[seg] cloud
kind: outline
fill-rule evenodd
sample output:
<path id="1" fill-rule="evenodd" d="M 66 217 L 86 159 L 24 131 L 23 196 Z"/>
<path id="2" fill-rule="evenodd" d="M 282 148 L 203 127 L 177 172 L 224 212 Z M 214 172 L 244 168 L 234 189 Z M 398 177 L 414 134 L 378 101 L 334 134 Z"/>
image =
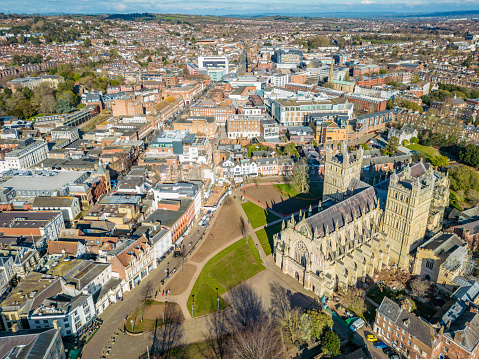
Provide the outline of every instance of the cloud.
<path id="1" fill-rule="evenodd" d="M 367 4 L 365 5 L 373 4 L 376 2 L 369 0 L 362 0 L 361 3 L 362 4 Z"/>

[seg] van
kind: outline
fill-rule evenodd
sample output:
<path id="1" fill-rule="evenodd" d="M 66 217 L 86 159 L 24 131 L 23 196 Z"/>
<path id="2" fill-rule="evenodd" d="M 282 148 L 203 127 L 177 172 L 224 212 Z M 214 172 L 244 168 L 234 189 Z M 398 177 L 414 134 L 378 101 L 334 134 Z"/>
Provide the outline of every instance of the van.
<path id="1" fill-rule="evenodd" d="M 363 326 L 364 326 L 365 322 L 362 318 L 357 318 L 356 320 L 352 321 L 352 324 L 350 326 L 350 330 L 354 332 L 355 332 Z"/>

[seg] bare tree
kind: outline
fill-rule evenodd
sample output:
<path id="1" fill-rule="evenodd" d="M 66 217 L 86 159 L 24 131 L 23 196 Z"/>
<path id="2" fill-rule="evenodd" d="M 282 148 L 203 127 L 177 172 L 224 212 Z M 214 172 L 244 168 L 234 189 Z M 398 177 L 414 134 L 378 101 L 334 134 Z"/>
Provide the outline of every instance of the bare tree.
<path id="1" fill-rule="evenodd" d="M 233 331 L 241 330 L 247 327 L 253 327 L 255 324 L 263 322 L 267 317 L 266 312 L 262 303 L 261 298 L 249 285 L 243 283 L 232 289 L 230 291 L 228 300 L 231 306 L 230 323 Z"/>
<path id="2" fill-rule="evenodd" d="M 275 281 L 269 284 L 270 290 L 270 306 L 271 314 L 278 319 L 282 319 L 291 309 L 290 292 L 283 287 L 277 282 Z"/>
<path id="3" fill-rule="evenodd" d="M 184 342 L 184 330 L 180 313 L 169 304 L 165 309 L 165 324 L 160 326 L 161 320 L 157 317 L 155 328 L 152 334 L 152 343 L 150 353 L 150 357 L 153 359 L 161 359 L 178 358 L 182 357 L 182 353 Z"/>
<path id="4" fill-rule="evenodd" d="M 413 296 L 418 297 L 424 297 L 429 289 L 430 287 L 430 283 L 424 279 L 420 277 L 417 277 L 411 281 L 410 285 Z"/>
<path id="5" fill-rule="evenodd" d="M 154 287 L 151 281 L 149 281 L 145 283 L 145 284 L 142 288 L 140 294 L 141 292 L 141 300 L 144 304 L 147 300 L 152 297 L 154 289 Z"/>
<path id="6" fill-rule="evenodd" d="M 234 358 L 245 359 L 279 359 L 284 357 L 284 354 L 282 350 L 281 336 L 276 326 L 271 319 L 267 319 L 260 323 L 256 323 L 253 327 L 237 332 L 234 337 L 232 348 Z"/>
<path id="7" fill-rule="evenodd" d="M 367 309 L 365 301 L 365 291 L 361 289 L 354 287 L 349 287 L 347 292 L 344 295 L 344 299 L 348 307 L 352 309 L 355 313 L 364 313 Z"/>
<path id="8" fill-rule="evenodd" d="M 291 184 L 301 193 L 305 193 L 309 192 L 309 167 L 306 161 L 302 159 L 294 165 L 292 179 Z"/>
<path id="9" fill-rule="evenodd" d="M 154 287 L 150 280 L 142 287 L 140 294 L 141 303 L 138 309 L 138 312 L 141 316 L 141 321 L 143 321 L 143 317 L 146 305 L 148 299 L 151 298 L 153 293 Z"/>
<path id="10" fill-rule="evenodd" d="M 204 335 L 204 346 L 201 350 L 201 354 L 208 359 L 224 359 L 230 357 L 230 346 L 229 323 L 227 311 L 216 311 L 206 318 L 206 323 L 207 331 Z"/>
<path id="11" fill-rule="evenodd" d="M 243 237 L 246 237 L 246 224 L 245 220 L 243 216 L 241 216 L 239 221 L 239 225 L 241 233 L 242 233 Z"/>

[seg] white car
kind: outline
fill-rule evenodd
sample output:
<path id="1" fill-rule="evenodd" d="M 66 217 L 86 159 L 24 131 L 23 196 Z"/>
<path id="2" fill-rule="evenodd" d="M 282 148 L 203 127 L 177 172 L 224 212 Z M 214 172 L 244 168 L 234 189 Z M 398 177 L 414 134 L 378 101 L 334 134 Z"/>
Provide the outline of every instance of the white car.
<path id="1" fill-rule="evenodd" d="M 359 318 L 353 322 L 350 326 L 351 331 L 355 332 L 363 326 L 364 326 L 365 322 L 362 318 Z"/>

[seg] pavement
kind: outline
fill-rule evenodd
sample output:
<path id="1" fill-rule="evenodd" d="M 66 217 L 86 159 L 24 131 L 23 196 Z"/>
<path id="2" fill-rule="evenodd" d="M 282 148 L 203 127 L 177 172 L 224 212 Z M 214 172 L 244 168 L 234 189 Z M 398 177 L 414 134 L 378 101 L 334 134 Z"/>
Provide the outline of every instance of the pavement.
<path id="1" fill-rule="evenodd" d="M 197 277 L 207 262 L 218 253 L 243 237 L 238 236 L 199 261 L 192 260 L 192 255 L 201 245 L 201 237 L 207 238 L 209 233 L 219 213 L 219 208 L 211 220 L 209 226 L 204 232 L 196 223 L 184 240 L 185 248 L 189 251 L 183 263 L 195 265 L 195 273 L 188 278 L 181 277 L 181 258 L 173 258 L 172 253 L 143 281 L 131 291 L 125 294 L 123 300 L 107 308 L 100 316 L 104 323 L 83 350 L 82 357 L 87 358 L 100 358 L 107 348 L 111 348 L 109 354 L 111 358 L 136 358 L 145 353 L 152 340 L 150 332 L 137 336 L 121 334 L 125 318 L 141 303 L 141 290 L 149 280 L 158 291 L 156 299 L 160 301 L 166 301 L 178 303 L 185 318 L 184 325 L 184 344 L 190 344 L 205 340 L 207 316 L 192 318 L 191 313 L 187 305 L 187 301 Z M 290 291 L 293 305 L 305 308 L 319 308 L 318 299 L 313 292 L 307 290 L 294 278 L 283 274 L 280 268 L 275 265 L 272 255 L 265 257 L 260 243 L 256 235 L 256 231 L 264 227 L 253 229 L 250 223 L 247 223 L 247 235 L 251 236 L 266 269 L 246 281 L 260 294 L 265 305 L 269 305 L 269 283 L 276 281 Z M 373 358 L 388 358 L 380 349 L 375 349 L 373 343 L 365 341 L 365 335 L 372 333 L 371 329 L 363 327 L 355 335 L 360 344 L 365 342 Z M 169 284 L 175 280 L 185 280 L 189 282 L 187 288 L 176 295 L 161 295 L 163 288 L 167 289 Z M 338 322 L 336 317 L 333 330 L 345 341 L 350 335 L 349 329 L 345 325 Z M 241 216 L 247 217 L 241 205 L 240 190 L 234 190 L 232 196 L 232 201 L 237 207 Z M 161 282 L 165 277 L 168 270 L 171 274 L 162 287 Z M 272 225 L 290 217 L 286 216 L 265 226 Z M 190 242 L 194 242 L 191 248 L 185 245 Z M 172 273 L 173 268 L 177 268 L 176 273 Z M 228 297 L 228 292 L 222 296 Z"/>

